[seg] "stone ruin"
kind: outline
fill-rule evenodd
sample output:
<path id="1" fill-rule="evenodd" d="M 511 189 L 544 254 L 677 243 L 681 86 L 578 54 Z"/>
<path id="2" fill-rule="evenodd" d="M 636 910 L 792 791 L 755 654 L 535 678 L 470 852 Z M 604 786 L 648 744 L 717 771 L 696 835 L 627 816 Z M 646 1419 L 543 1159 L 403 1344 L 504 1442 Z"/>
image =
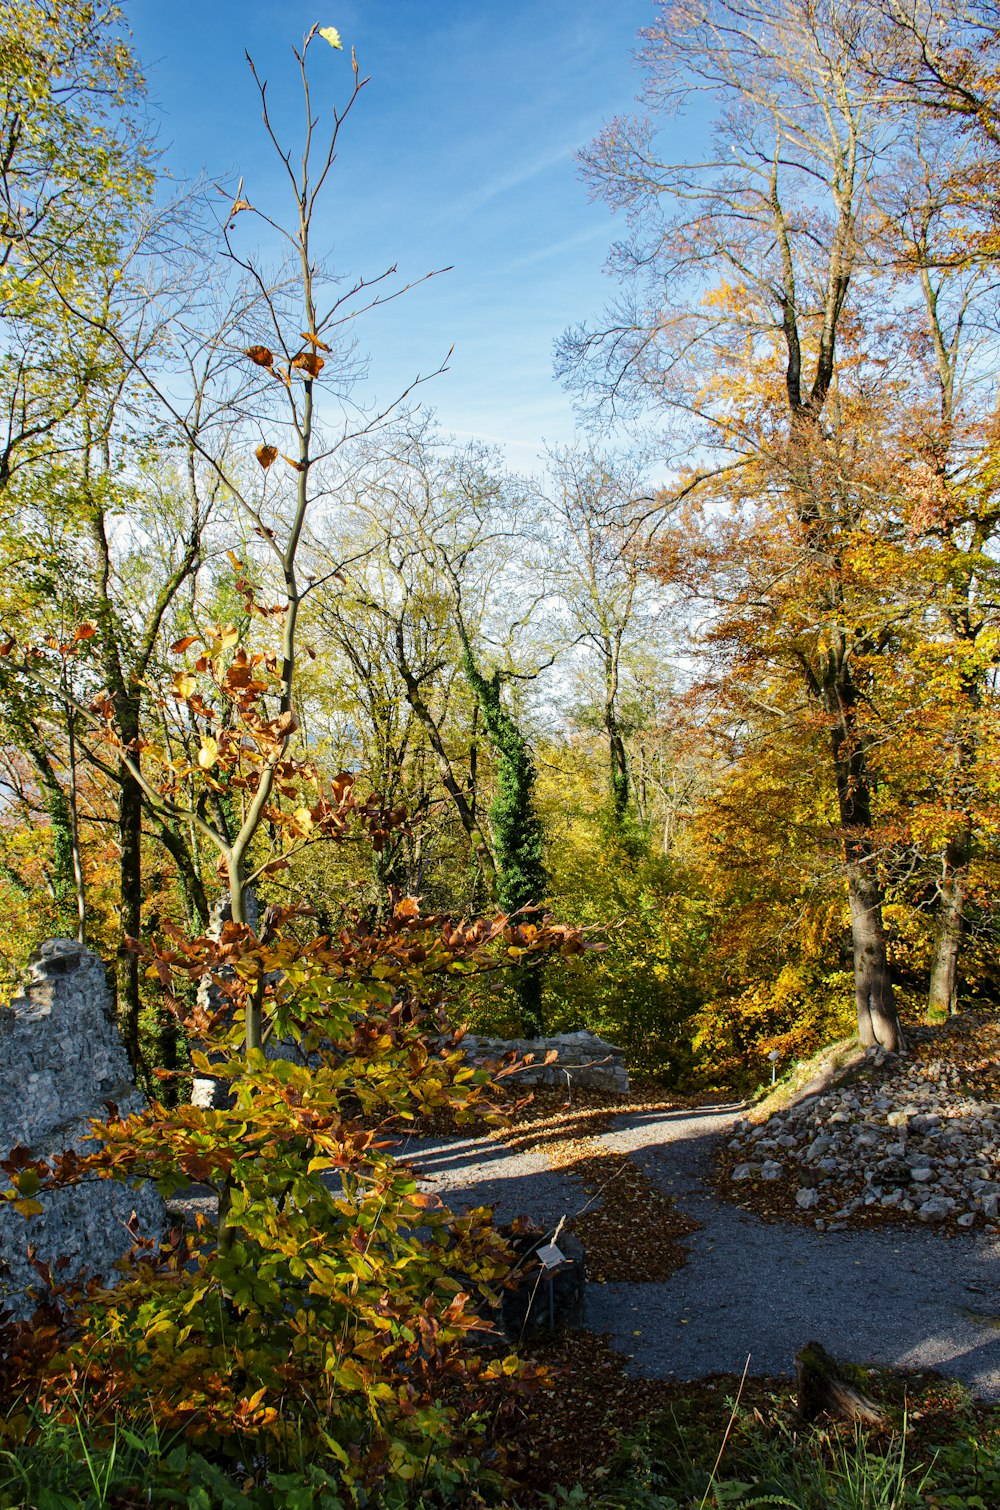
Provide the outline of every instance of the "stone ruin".
<path id="1" fill-rule="evenodd" d="M 586 1087 L 626 1095 L 629 1091 L 629 1080 L 622 1049 L 585 1030 L 537 1039 L 499 1039 L 467 1034 L 460 1045 L 470 1063 L 497 1061 L 514 1052 L 519 1059 L 532 1054 L 533 1062 L 510 1077 L 509 1083 L 523 1086 L 550 1085 L 563 1088 Z M 548 1065 L 543 1061 L 552 1050 L 557 1057 Z"/>
<path id="2" fill-rule="evenodd" d="M 56 939 L 45 942 L 33 957 L 24 993 L 0 1011 L 0 1158 L 20 1143 L 36 1157 L 51 1157 L 66 1150 L 93 1151 L 88 1119 L 105 1117 L 107 1101 L 115 1104 L 124 1118 L 147 1104 L 135 1083 L 115 1017 L 114 1003 L 101 958 L 74 940 Z M 28 1258 L 29 1244 L 44 1263 L 67 1258 L 64 1276 L 73 1277 L 84 1271 L 113 1280 L 113 1266 L 133 1245 L 127 1226 L 135 1211 L 142 1235 L 160 1238 L 166 1230 L 166 1210 L 156 1187 L 145 1181 L 135 1185 L 103 1180 L 63 1190 L 39 1193 L 43 1213 L 27 1219 L 0 1203 L 0 1304 L 17 1317 L 30 1316 L 33 1306 L 26 1291 L 40 1281 Z"/>

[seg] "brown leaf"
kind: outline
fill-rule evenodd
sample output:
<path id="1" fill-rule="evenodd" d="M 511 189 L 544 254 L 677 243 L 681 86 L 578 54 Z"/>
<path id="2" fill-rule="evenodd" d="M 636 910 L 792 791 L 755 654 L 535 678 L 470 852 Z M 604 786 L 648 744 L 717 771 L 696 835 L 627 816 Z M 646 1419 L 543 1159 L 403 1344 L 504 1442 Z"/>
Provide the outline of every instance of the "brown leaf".
<path id="1" fill-rule="evenodd" d="M 309 378 L 314 380 L 325 365 L 324 359 L 315 352 L 301 352 L 292 359 L 292 366 L 308 374 Z"/>
<path id="2" fill-rule="evenodd" d="M 280 714 L 274 723 L 275 731 L 282 736 L 289 735 L 297 730 L 300 725 L 294 711 L 289 710 Z"/>
<path id="3" fill-rule="evenodd" d="M 97 633 L 96 625 L 88 622 L 80 625 L 76 628 L 73 638 L 76 642 L 92 639 Z"/>
<path id="4" fill-rule="evenodd" d="M 181 638 L 171 646 L 171 653 L 183 653 L 193 645 L 199 641 L 200 637 L 194 633 Z"/>
<path id="5" fill-rule="evenodd" d="M 13 636 L 0 644 L 0 656 L 6 656 L 10 654 L 14 648 L 16 643 Z"/>
<path id="6" fill-rule="evenodd" d="M 277 458 L 279 453 L 277 447 L 263 444 L 256 448 L 255 453 L 256 458 L 263 469 L 268 469 Z"/>
<path id="7" fill-rule="evenodd" d="M 301 336 L 302 339 L 310 343 L 315 347 L 322 351 L 329 353 L 331 348 L 325 343 L 314 333 L 304 332 Z"/>
<path id="8" fill-rule="evenodd" d="M 282 453 L 283 459 L 298 472 L 304 472 L 306 469 L 306 465 L 304 462 L 298 461 Z"/>
<path id="9" fill-rule="evenodd" d="M 257 365 L 269 369 L 273 368 L 274 356 L 270 349 L 259 344 L 246 349 L 245 354 Z"/>

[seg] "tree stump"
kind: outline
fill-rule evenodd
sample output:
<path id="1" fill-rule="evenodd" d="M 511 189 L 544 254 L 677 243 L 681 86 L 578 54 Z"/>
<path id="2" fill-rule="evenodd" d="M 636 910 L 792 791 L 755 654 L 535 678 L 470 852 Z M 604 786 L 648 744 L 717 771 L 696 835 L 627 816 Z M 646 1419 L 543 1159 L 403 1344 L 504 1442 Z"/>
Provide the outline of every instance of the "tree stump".
<path id="1" fill-rule="evenodd" d="M 812 1422 L 823 1412 L 835 1418 L 862 1422 L 869 1425 L 881 1425 L 884 1420 L 883 1412 L 869 1399 L 850 1383 L 843 1370 L 818 1342 L 806 1342 L 795 1357 L 798 1411 L 803 1421 Z"/>

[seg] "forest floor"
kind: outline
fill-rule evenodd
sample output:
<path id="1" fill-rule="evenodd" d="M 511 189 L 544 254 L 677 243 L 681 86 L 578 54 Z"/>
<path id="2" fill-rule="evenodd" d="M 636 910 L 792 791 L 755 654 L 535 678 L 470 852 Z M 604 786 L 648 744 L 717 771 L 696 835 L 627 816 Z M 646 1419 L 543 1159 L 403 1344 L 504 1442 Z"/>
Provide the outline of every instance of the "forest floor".
<path id="1" fill-rule="evenodd" d="M 983 1401 L 1000 1401 L 1000 1242 L 990 1229 L 944 1231 L 888 1211 L 877 1226 L 863 1207 L 831 1232 L 804 1222 L 783 1184 L 761 1181 L 730 1185 L 727 1145 L 746 1107 L 738 1103 L 703 1105 L 663 1097 L 644 1084 L 626 1099 L 596 1093 L 540 1091 L 508 1128 L 409 1138 L 404 1154 L 426 1186 L 455 1209 L 489 1204 L 502 1222 L 524 1215 L 548 1231 L 563 1217 L 587 1248 L 586 1330 L 567 1333 L 533 1350 L 559 1372 L 556 1389 L 525 1405 L 522 1424 L 535 1452 L 563 1482 L 597 1482 L 614 1441 L 683 1393 L 684 1381 L 715 1379 L 715 1390 L 733 1389 L 749 1360 L 750 1390 L 772 1389 L 792 1373 L 795 1353 L 807 1341 L 818 1340 L 836 1357 L 908 1371 L 915 1380 L 930 1369 L 958 1379 Z M 948 1095 L 967 1068 L 983 1075 L 984 1052 L 997 1049 L 975 1033 L 924 1035 L 920 1052 L 947 1062 Z"/>

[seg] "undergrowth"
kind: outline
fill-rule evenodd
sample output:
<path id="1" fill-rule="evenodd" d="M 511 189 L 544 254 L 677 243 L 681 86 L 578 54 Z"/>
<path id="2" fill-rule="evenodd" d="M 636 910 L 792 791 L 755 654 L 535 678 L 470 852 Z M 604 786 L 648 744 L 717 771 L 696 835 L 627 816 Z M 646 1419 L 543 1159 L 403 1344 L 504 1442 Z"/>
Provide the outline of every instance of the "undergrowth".
<path id="1" fill-rule="evenodd" d="M 598 1488 L 560 1488 L 545 1504 L 564 1510 L 997 1510 L 1000 1505 L 1000 1410 L 975 1403 L 957 1384 L 921 1377 L 914 1403 L 906 1398 L 906 1381 L 885 1373 L 880 1381 L 887 1390 L 887 1428 L 874 1432 L 834 1423 L 806 1427 L 796 1420 L 792 1393 L 752 1389 L 749 1404 L 716 1391 L 714 1383 L 687 1387 L 664 1412 L 645 1421 L 622 1442 L 607 1468 L 598 1472 Z"/>

